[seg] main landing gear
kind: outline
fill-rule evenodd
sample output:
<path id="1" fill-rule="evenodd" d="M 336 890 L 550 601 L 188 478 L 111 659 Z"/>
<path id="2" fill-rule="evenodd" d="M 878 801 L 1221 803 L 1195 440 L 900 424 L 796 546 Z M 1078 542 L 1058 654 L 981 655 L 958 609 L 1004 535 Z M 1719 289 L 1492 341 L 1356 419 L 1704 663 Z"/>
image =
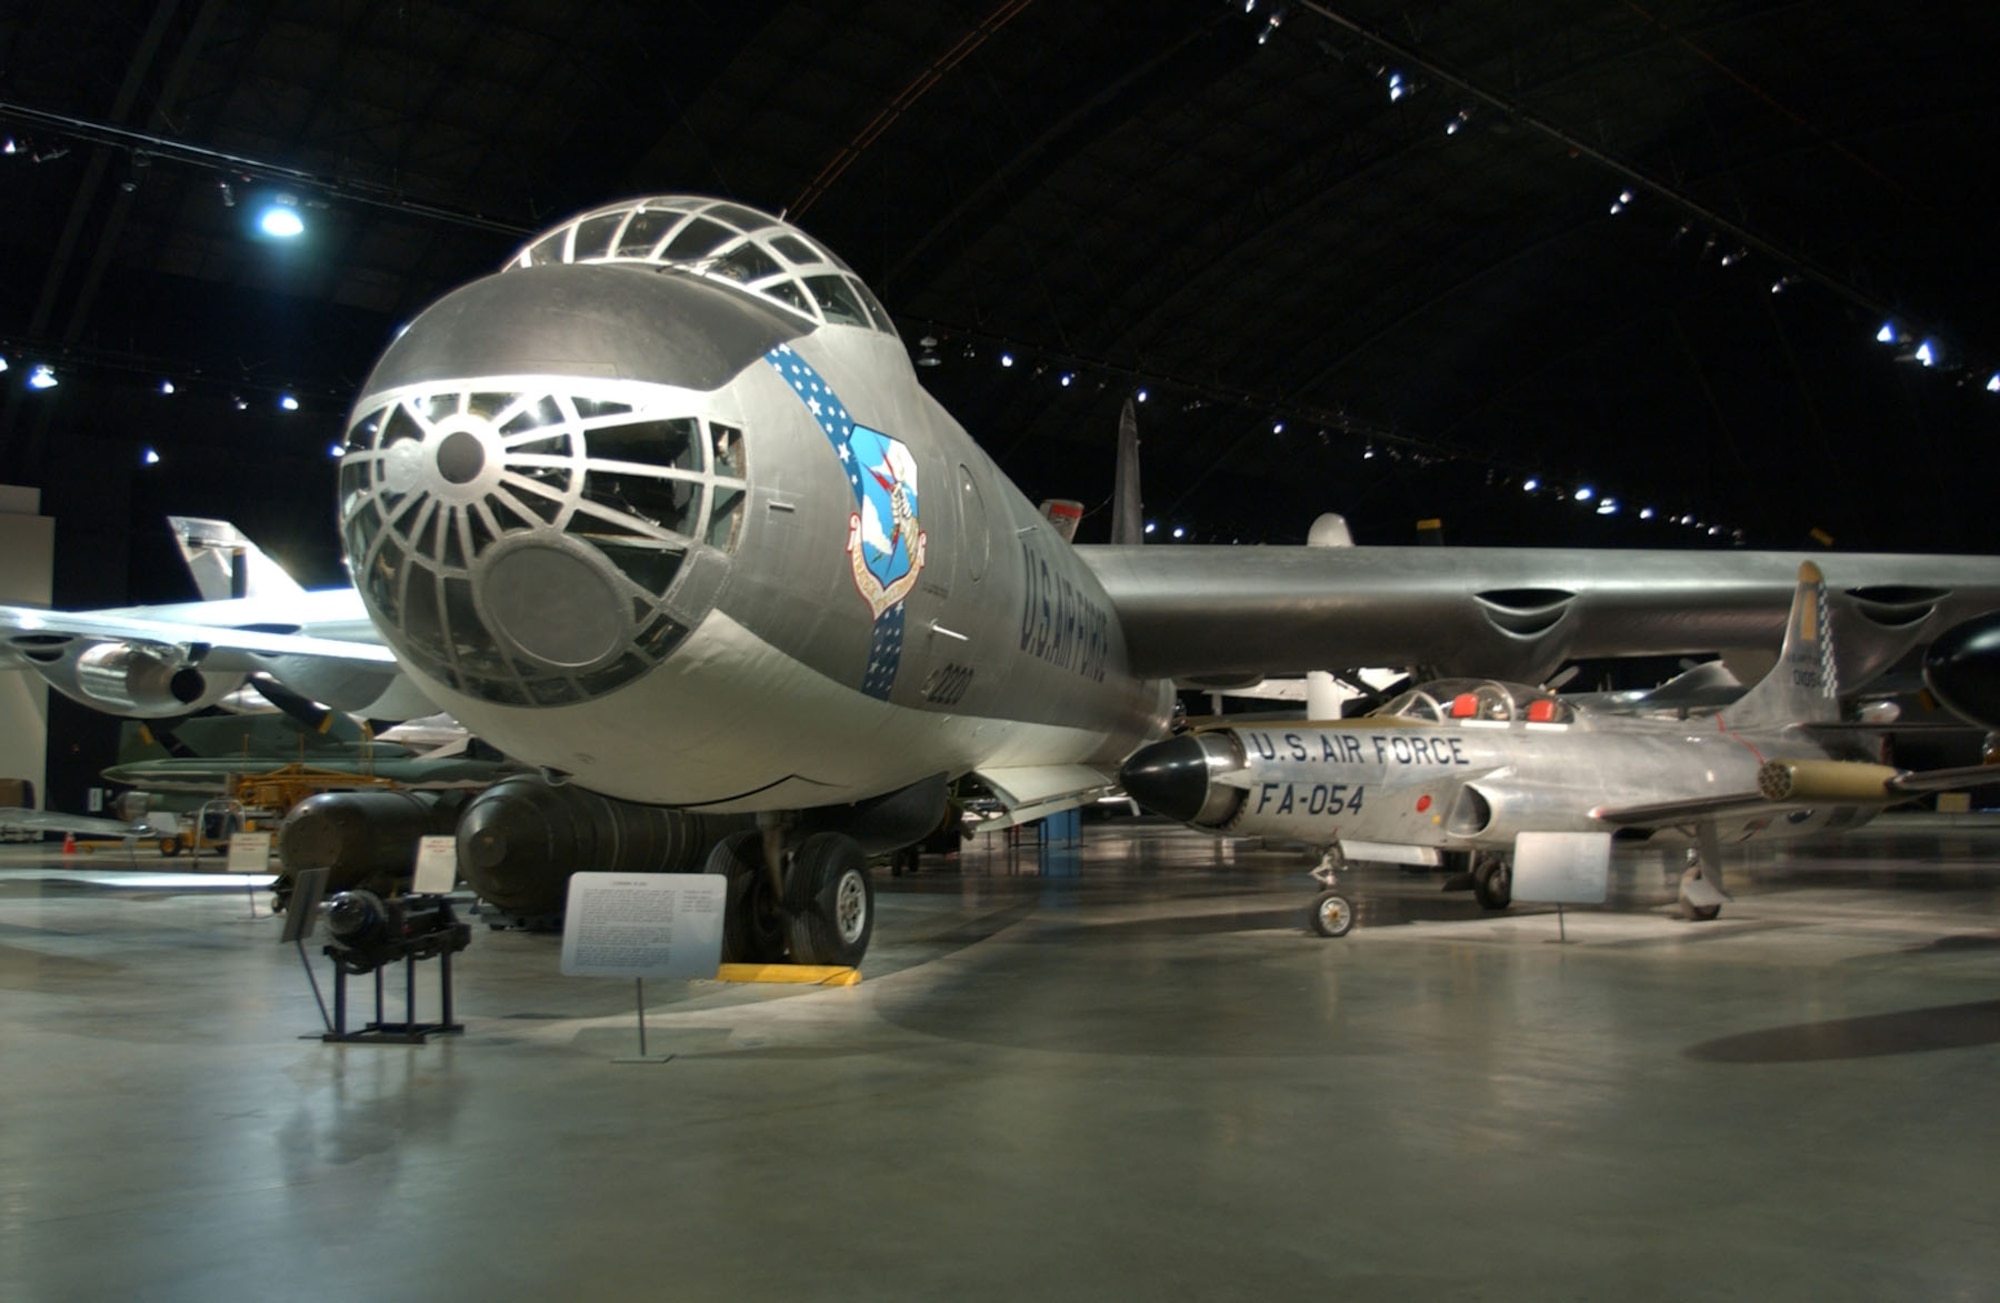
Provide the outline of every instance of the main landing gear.
<path id="1" fill-rule="evenodd" d="M 1311 875 L 1326 888 L 1313 901 L 1309 914 L 1310 925 L 1317 934 L 1330 938 L 1344 937 L 1355 925 L 1355 913 L 1352 903 L 1336 890 L 1336 869 L 1341 863 L 1337 849 L 1329 848 Z"/>
<path id="2" fill-rule="evenodd" d="M 865 854 L 859 842 L 844 833 L 821 831 L 793 842 L 784 826 L 776 823 L 755 830 L 736 833 L 715 844 L 705 870 L 727 877 L 722 956 L 724 962 L 852 966 L 860 964 L 872 935 L 873 893 Z"/>
<path id="3" fill-rule="evenodd" d="M 1722 879 L 1719 867 L 1719 854 L 1711 861 L 1706 861 L 1701 851 L 1691 847 L 1685 851 L 1685 865 L 1679 883 L 1679 907 L 1690 921 L 1711 921 L 1718 917 L 1723 904 L 1730 899 L 1722 888 Z"/>

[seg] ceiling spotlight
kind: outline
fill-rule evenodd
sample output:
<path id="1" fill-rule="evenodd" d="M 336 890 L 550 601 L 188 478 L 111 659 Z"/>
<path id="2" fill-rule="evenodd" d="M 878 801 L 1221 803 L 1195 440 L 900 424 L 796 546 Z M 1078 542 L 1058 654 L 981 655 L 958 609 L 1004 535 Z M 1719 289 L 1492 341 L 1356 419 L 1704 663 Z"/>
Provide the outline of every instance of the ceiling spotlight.
<path id="1" fill-rule="evenodd" d="M 248 407 L 247 401 L 239 395 L 232 395 L 232 404 L 235 410 L 239 412 L 246 411 Z"/>
<path id="2" fill-rule="evenodd" d="M 1363 459 L 1372 459 L 1376 454 L 1372 444 L 1364 446 Z"/>
<path id="3" fill-rule="evenodd" d="M 142 463 L 149 466 L 158 464 L 161 459 L 156 450 L 150 447 L 146 447 L 143 451 L 142 456 Z"/>
<path id="4" fill-rule="evenodd" d="M 1619 506 L 1616 500 L 1608 498 L 1601 502 L 1595 512 L 1603 517 L 1618 514 Z"/>
<path id="5" fill-rule="evenodd" d="M 1720 535 L 1722 531 L 1719 526 L 1710 526 L 1707 531 L 1707 534 L 1712 537 Z"/>
<path id="6" fill-rule="evenodd" d="M 1587 486 L 1580 486 L 1576 491 L 1574 496 L 1577 501 L 1584 502 L 1590 501 L 1594 496 L 1594 491 L 1591 487 Z"/>
<path id="7" fill-rule="evenodd" d="M 219 192 L 222 204 L 226 208 L 234 208 L 236 200 L 232 184 L 226 178 L 218 181 Z"/>
<path id="8" fill-rule="evenodd" d="M 1283 12 L 1280 8 L 1269 15 L 1257 38 L 1257 44 L 1261 46 L 1267 44 L 1271 36 L 1277 29 L 1283 21 Z"/>
<path id="9" fill-rule="evenodd" d="M 1655 514 L 1654 509 L 1649 506 L 1641 509 L 1639 516 L 1641 520 L 1652 520 Z"/>
<path id="10" fill-rule="evenodd" d="M 14 155 L 20 152 L 20 147 L 16 139 L 11 136 L 7 136 L 4 141 L 4 145 L 0 145 L 0 153 L 7 155 Z"/>
<path id="11" fill-rule="evenodd" d="M 1406 85 L 1400 72 L 1393 72 L 1389 75 L 1388 82 L 1389 97 L 1393 103 L 1403 97 L 1406 92 Z"/>
<path id="12" fill-rule="evenodd" d="M 1619 202 L 1623 204 L 1630 204 L 1633 200 L 1633 193 L 1628 189 L 1621 192 L 1619 196 Z"/>
<path id="13" fill-rule="evenodd" d="M 1874 337 L 1878 342 L 1886 344 L 1895 344 L 1900 337 L 1893 324 L 1885 321 Z"/>
<path id="14" fill-rule="evenodd" d="M 926 348 L 915 361 L 918 367 L 932 368 L 941 365 L 941 359 L 932 349 Z"/>
<path id="15" fill-rule="evenodd" d="M 295 396 L 287 393 L 279 395 L 278 404 L 280 409 L 289 412 L 298 410 L 300 405 Z"/>
<path id="16" fill-rule="evenodd" d="M 10 369 L 7 360 L 4 355 L 0 355 L 0 373 L 3 373 Z"/>
<path id="17" fill-rule="evenodd" d="M 1144 526 L 1144 533 L 1149 535 L 1155 532 L 1156 528 L 1156 522 L 1148 521 Z"/>
<path id="18" fill-rule="evenodd" d="M 1523 481 L 1523 490 L 1532 493 L 1539 487 L 1539 480 L 1534 477 L 1529 477 Z"/>
<path id="19" fill-rule="evenodd" d="M 45 363 L 40 363 L 32 367 L 25 384 L 30 388 L 38 391 L 51 389 L 57 386 L 59 382 L 51 366 Z"/>
<path id="20" fill-rule="evenodd" d="M 1004 367 L 1012 367 L 1014 364 L 1014 358 L 1011 352 L 1003 352 L 1000 356 L 1000 365 Z"/>
<path id="21" fill-rule="evenodd" d="M 920 347 L 928 349 L 937 347 L 939 341 L 934 335 L 926 334 L 918 340 Z"/>
<path id="22" fill-rule="evenodd" d="M 1284 424 L 1281 420 L 1273 423 L 1272 431 L 1273 435 L 1282 434 L 1284 428 Z"/>
<path id="23" fill-rule="evenodd" d="M 1609 207 L 1609 214 L 1616 215 L 1620 213 L 1624 210 L 1625 205 L 1621 202 L 1614 201 Z"/>
<path id="24" fill-rule="evenodd" d="M 1142 388 L 1137 391 L 1136 398 L 1137 402 L 1142 403 L 1148 401 L 1149 392 L 1146 388 Z M 1996 380 L 2000 380 L 2000 375 L 1996 375 Z"/>
<path id="25" fill-rule="evenodd" d="M 328 453 L 329 457 L 337 459 L 341 458 L 344 454 L 344 449 L 340 443 L 335 442 L 328 445 Z"/>
<path id="26" fill-rule="evenodd" d="M 265 235 L 280 239 L 296 238 L 304 233 L 305 225 L 299 212 L 297 198 L 288 194 L 278 194 L 261 213 L 258 220 L 258 227 Z"/>
<path id="27" fill-rule="evenodd" d="M 1185 532 L 1184 527 L 1179 526 L 1175 526 L 1172 531 L 1172 535 L 1176 540 L 1184 537 Z"/>
<path id="28" fill-rule="evenodd" d="M 1995 372 L 1988 380 L 1985 387 L 1988 392 L 2000 393 L 2000 372 Z M 4 359 L 0 359 L 0 370 L 5 370 Z"/>
<path id="29" fill-rule="evenodd" d="M 163 395 L 173 395 L 176 391 L 176 387 L 174 383 L 171 379 L 162 379 L 159 386 L 158 392 Z"/>
<path id="30" fill-rule="evenodd" d="M 1061 386 L 1066 387 L 1070 386 L 1074 378 L 1073 373 L 1066 372 L 1061 375 L 1060 380 Z"/>
<path id="31" fill-rule="evenodd" d="M 1924 340 L 1915 351 L 1914 359 L 1926 368 L 1936 365 L 1936 353 L 1932 341 Z"/>

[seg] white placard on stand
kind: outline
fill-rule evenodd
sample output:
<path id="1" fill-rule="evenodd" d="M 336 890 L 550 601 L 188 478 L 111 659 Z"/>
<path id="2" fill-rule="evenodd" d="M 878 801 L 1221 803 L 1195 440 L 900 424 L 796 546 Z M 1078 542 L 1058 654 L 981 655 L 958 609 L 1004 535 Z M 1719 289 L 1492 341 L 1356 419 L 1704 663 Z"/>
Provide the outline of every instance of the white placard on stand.
<path id="1" fill-rule="evenodd" d="M 1611 835 L 1604 833 L 1556 832 L 1523 832 L 1516 837 L 1511 886 L 1512 899 L 1521 902 L 1569 904 L 1602 904 L 1607 897 Z"/>
<path id="2" fill-rule="evenodd" d="M 716 874 L 630 874 L 579 872 L 570 879 L 564 925 L 561 972 L 571 976 L 654 978 L 713 978 L 719 968 L 726 879 Z"/>
<path id="3" fill-rule="evenodd" d="M 232 834 L 228 844 L 226 872 L 268 874 L 272 835 L 268 832 L 238 831 Z"/>
<path id="4" fill-rule="evenodd" d="M 456 836 L 452 834 L 424 836 L 420 838 L 414 872 L 412 890 L 414 894 L 440 895 L 450 893 L 457 880 Z"/>

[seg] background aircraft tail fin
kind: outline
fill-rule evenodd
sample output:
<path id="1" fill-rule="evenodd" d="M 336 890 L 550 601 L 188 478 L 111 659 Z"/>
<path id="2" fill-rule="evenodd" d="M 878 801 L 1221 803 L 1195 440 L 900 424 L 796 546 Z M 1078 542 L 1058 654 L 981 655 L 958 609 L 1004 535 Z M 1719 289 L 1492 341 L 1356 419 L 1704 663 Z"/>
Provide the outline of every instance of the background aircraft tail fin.
<path id="1" fill-rule="evenodd" d="M 1774 728 L 1797 723 L 1822 723 L 1839 721 L 1838 683 L 1826 587 L 1822 573 L 1813 562 L 1805 562 L 1799 567 L 1798 582 L 1778 660 L 1769 673 L 1722 715 L 1726 723 L 1733 729 Z"/>
<path id="2" fill-rule="evenodd" d="M 227 521 L 170 515 L 168 522 L 203 601 L 250 597 L 292 597 L 304 594 L 301 586 L 234 525 Z"/>
<path id="3" fill-rule="evenodd" d="M 1128 395 L 1121 410 L 1116 456 L 1110 542 L 1115 545 L 1138 545 L 1144 542 L 1139 457 L 1139 444 L 1134 400 Z"/>

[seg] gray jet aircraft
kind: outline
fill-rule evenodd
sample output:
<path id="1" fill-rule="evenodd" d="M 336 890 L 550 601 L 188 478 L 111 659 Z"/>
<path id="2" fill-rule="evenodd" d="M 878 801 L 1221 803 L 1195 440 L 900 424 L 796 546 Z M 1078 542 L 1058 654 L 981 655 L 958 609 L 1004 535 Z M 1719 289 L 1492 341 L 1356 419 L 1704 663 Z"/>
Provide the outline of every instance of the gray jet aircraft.
<path id="1" fill-rule="evenodd" d="M 1825 833 L 1857 826 L 1885 806 L 1913 795 L 2000 779 L 2000 769 L 1979 767 L 1914 774 L 1864 759 L 1855 730 L 1842 728 L 1826 585 L 1816 564 L 1800 565 L 1796 596 L 1778 663 L 1754 688 L 1718 712 L 1679 719 L 1636 716 L 1619 706 L 1604 712 L 1539 688 L 1487 680 L 1447 679 L 1408 690 L 1372 714 L 1337 723 L 1208 728 L 1139 749 L 1121 769 L 1125 791 L 1149 810 L 1211 832 L 1294 841 L 1325 850 L 1316 875 L 1326 886 L 1310 917 L 1323 936 L 1343 936 L 1353 924 L 1352 903 L 1335 889 L 1335 871 L 1349 861 L 1463 867 L 1482 906 L 1506 907 L 1518 840 L 1526 832 L 1601 836 L 1605 855 L 1614 836 L 1690 846 L 1681 898 L 1693 918 L 1714 918 L 1723 902 L 1720 844 Z"/>
<path id="2" fill-rule="evenodd" d="M 358 396 L 345 441 L 338 514 L 347 560 L 378 642 L 300 620 L 290 636 L 245 611 L 117 612 L 82 618 L 0 609 L 0 644 L 83 699 L 177 712 L 244 667 L 379 682 L 389 668 L 483 739 L 597 801 L 592 819 L 753 814 L 761 826 L 717 841 L 707 864 L 732 880 L 724 944 L 731 957 L 852 963 L 865 951 L 874 920 L 865 854 L 911 843 L 939 824 L 952 781 L 975 773 L 1017 819 L 1065 808 L 1103 792 L 1124 756 L 1167 730 L 1176 678 L 1276 675 L 1326 667 L 1415 664 L 1540 678 L 1571 657 L 1706 651 L 1777 643 L 1792 585 L 1792 562 L 1768 554 L 1505 549 L 1071 546 L 924 389 L 886 311 L 842 260 L 795 226 L 733 202 L 672 195 L 614 204 L 570 219 L 422 313 L 389 347 Z M 1877 664 L 2000 606 L 2000 564 L 1982 558 L 1851 556 L 1838 613 Z"/>

